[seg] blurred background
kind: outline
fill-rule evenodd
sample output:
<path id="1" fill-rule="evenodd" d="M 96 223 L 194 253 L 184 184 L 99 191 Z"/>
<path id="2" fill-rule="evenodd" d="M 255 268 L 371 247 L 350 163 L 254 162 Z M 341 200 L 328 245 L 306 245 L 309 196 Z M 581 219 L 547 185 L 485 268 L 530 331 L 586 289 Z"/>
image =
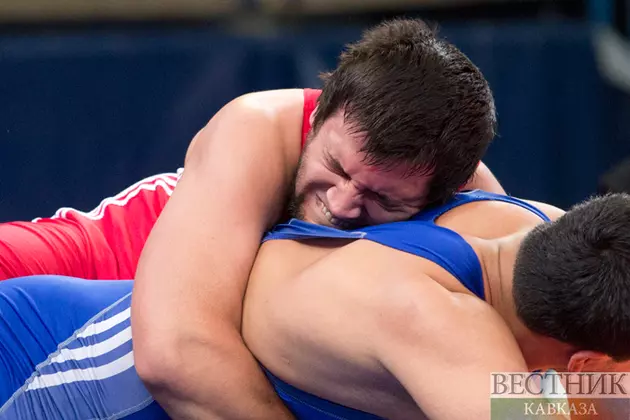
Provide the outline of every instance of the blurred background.
<path id="1" fill-rule="evenodd" d="M 499 134 L 485 160 L 509 193 L 565 208 L 601 190 L 630 188 L 630 118 L 630 0 L 112 0 L 93 2 L 82 0 L 1 0 L 0 13 L 0 221 L 25 220 L 50 215 L 62 205 L 87 211 L 140 178 L 181 167 L 189 141 L 223 104 L 241 94 L 256 90 L 320 86 L 318 73 L 333 68 L 343 44 L 360 38 L 361 31 L 387 17 L 418 16 L 440 25 L 440 33 L 463 50 L 482 70 L 494 90 L 499 117 Z"/>

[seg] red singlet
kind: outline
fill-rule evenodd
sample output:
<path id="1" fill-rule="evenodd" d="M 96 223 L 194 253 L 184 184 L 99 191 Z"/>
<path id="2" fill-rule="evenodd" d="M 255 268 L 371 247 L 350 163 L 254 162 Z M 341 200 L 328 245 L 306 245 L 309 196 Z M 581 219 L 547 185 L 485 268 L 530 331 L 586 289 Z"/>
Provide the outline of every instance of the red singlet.
<path id="1" fill-rule="evenodd" d="M 140 254 L 151 230 L 177 184 L 178 173 L 166 173 L 147 178 L 131 186 L 115 196 L 102 201 L 98 207 L 88 213 L 69 208 L 62 208 L 49 218 L 40 218 L 30 222 L 12 222 L 0 224 L 0 280 L 17 277 L 40 274 L 55 274 L 90 279 L 130 279 L 134 278 Z M 303 146 L 310 128 L 309 118 L 315 108 L 320 90 L 304 89 L 304 115 L 301 141 Z"/>

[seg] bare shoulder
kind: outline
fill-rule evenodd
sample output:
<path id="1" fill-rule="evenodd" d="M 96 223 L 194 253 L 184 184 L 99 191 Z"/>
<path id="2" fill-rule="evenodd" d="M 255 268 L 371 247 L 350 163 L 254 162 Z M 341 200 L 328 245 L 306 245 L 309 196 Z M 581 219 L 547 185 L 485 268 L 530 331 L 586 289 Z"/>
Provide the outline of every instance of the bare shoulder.
<path id="1" fill-rule="evenodd" d="M 209 122 L 206 128 L 223 123 L 235 121 L 239 122 L 241 126 L 253 125 L 262 123 L 268 126 L 273 125 L 284 130 L 288 129 L 299 136 L 301 130 L 304 102 L 302 89 L 285 89 L 281 90 L 260 91 L 244 94 L 230 101 L 215 114 Z"/>
<path id="2" fill-rule="evenodd" d="M 474 296 L 449 291 L 427 277 L 426 282 L 416 278 L 400 282 L 387 294 L 383 295 L 383 306 L 380 318 L 383 323 L 381 330 L 398 337 L 420 343 L 423 336 L 433 345 L 450 346 L 453 337 L 463 341 L 468 337 L 477 337 L 484 336 L 484 346 L 493 346 L 499 344 L 520 354 L 509 330 L 497 312 L 486 302 Z M 452 350 L 445 347 L 443 350 L 448 352 Z"/>
<path id="3" fill-rule="evenodd" d="M 262 147 L 275 154 L 280 153 L 287 158 L 287 161 L 297 163 L 301 149 L 301 133 L 303 117 L 303 89 L 284 89 L 247 93 L 232 100 L 221 108 L 195 137 L 189 147 L 186 160 L 196 154 L 214 152 L 214 143 L 229 143 L 247 148 L 256 147 Z"/>
<path id="4" fill-rule="evenodd" d="M 542 211 L 546 215 L 552 220 L 556 220 L 567 212 L 557 207 L 550 204 L 535 201 L 531 200 L 523 200 Z"/>
<path id="5" fill-rule="evenodd" d="M 238 120 L 243 125 L 252 124 L 262 122 L 268 125 L 273 124 L 282 131 L 287 131 L 297 135 L 299 140 L 303 118 L 303 110 L 304 102 L 302 89 L 286 89 L 282 90 L 275 90 L 254 92 L 245 94 L 234 99 L 224 106 L 211 120 L 209 126 L 215 119 L 222 120 Z"/>
<path id="6" fill-rule="evenodd" d="M 297 161 L 301 152 L 301 140 L 304 106 L 304 94 L 303 89 L 281 89 L 277 90 L 260 91 L 245 94 L 235 99 L 231 105 L 234 109 L 234 113 L 239 116 L 264 121 L 267 125 L 272 125 L 276 132 L 276 140 L 280 141 L 285 152 L 290 161 Z"/>
<path id="7" fill-rule="evenodd" d="M 454 208 L 437 219 L 437 224 L 457 232 L 462 235 L 472 236 L 484 239 L 493 239 L 509 235 L 524 229 L 531 228 L 543 222 L 541 218 L 529 210 L 515 204 L 499 201 L 477 201 Z M 535 206 L 545 213 L 545 209 Z"/>
<path id="8" fill-rule="evenodd" d="M 492 372 L 522 372 L 528 369 L 516 341 L 510 330 L 497 312 L 482 300 L 472 296 L 448 292 L 444 288 L 414 287 L 414 282 L 408 282 L 406 288 L 382 310 L 381 323 L 373 333 L 377 359 L 407 391 L 428 418 L 456 419 L 461 418 L 490 418 L 488 402 L 490 395 L 488 385 Z M 458 401 L 456 405 L 449 404 L 455 395 Z"/>
<path id="9" fill-rule="evenodd" d="M 297 121 L 301 126 L 304 101 L 303 93 L 303 89 L 281 89 L 277 90 L 260 91 L 244 94 L 233 101 L 237 107 L 262 113 L 274 118 L 298 117 Z"/>

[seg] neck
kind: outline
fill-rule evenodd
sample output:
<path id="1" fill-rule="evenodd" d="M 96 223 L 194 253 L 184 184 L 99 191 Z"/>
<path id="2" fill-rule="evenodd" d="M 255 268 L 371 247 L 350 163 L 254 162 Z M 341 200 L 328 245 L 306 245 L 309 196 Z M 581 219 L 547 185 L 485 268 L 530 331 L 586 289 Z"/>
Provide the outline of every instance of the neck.
<path id="1" fill-rule="evenodd" d="M 558 371 L 565 371 L 572 352 L 569 346 L 554 339 L 534 333 L 524 325 L 517 314 L 512 292 L 514 268 L 518 251 L 528 231 L 524 231 L 489 242 L 488 246 L 484 253 L 483 260 L 486 295 L 486 301 L 498 312 L 512 332 L 523 354 L 529 370 L 541 370 L 554 369 Z"/>

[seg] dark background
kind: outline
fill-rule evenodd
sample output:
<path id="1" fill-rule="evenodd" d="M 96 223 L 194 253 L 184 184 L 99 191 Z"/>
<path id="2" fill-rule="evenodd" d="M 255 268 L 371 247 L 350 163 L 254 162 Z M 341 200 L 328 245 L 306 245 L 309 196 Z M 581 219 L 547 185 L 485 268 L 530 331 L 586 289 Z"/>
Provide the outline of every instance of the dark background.
<path id="1" fill-rule="evenodd" d="M 630 154 L 630 83 L 624 74 L 630 73 L 630 54 L 626 48 L 629 9 L 626 1 L 439 1 L 321 1 L 217 1 L 226 8 L 202 10 L 181 6 L 126 11 L 123 1 L 116 10 L 60 10 L 36 4 L 32 10 L 24 7 L 30 1 L 9 2 L 0 8 L 0 220 L 24 220 L 52 214 L 58 207 L 69 206 L 85 211 L 139 179 L 159 172 L 174 171 L 182 165 L 188 142 L 222 105 L 240 94 L 256 90 L 319 86 L 318 73 L 333 67 L 344 43 L 358 39 L 363 29 L 388 16 L 420 16 L 439 24 L 441 33 L 468 54 L 486 75 L 495 93 L 499 119 L 499 136 L 484 160 L 511 194 L 567 207 L 597 192 L 599 177 Z"/>

